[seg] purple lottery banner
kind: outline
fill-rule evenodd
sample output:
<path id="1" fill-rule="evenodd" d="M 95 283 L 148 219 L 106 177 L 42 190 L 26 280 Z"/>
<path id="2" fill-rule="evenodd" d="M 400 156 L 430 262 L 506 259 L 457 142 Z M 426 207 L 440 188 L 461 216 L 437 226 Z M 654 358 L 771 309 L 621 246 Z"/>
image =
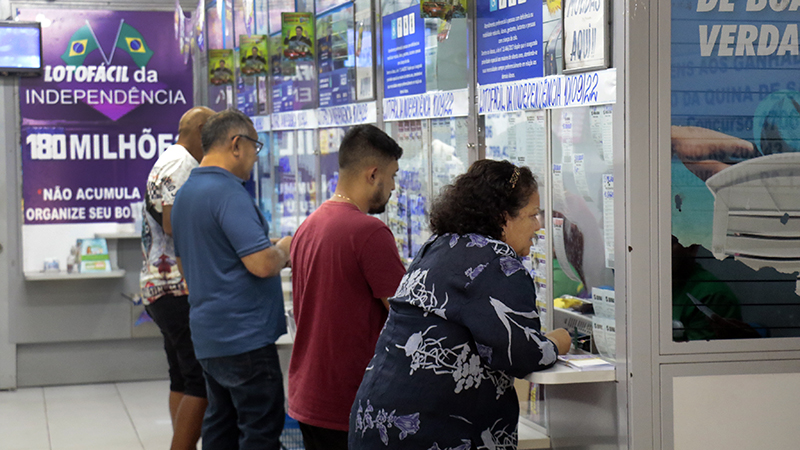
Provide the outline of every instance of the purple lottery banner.
<path id="1" fill-rule="evenodd" d="M 130 223 L 139 213 L 134 206 L 144 200 L 146 177 L 159 155 L 176 140 L 179 118 L 193 105 L 192 65 L 183 65 L 178 45 L 174 42 L 174 14 L 170 12 L 23 9 L 18 19 L 40 21 L 42 25 L 44 72 L 42 77 L 20 79 L 21 140 L 24 216 L 24 224 L 111 223 Z"/>

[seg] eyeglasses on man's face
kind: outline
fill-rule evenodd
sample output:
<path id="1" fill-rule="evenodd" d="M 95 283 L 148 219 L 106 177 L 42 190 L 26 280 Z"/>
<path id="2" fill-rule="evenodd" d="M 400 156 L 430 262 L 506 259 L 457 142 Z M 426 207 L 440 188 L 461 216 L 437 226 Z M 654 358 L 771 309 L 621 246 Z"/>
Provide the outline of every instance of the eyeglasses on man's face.
<path id="1" fill-rule="evenodd" d="M 245 134 L 237 134 L 232 137 L 232 140 L 236 138 L 237 137 L 242 137 L 254 143 L 256 155 L 260 152 L 263 147 L 263 143 L 257 140 L 252 138 Z"/>

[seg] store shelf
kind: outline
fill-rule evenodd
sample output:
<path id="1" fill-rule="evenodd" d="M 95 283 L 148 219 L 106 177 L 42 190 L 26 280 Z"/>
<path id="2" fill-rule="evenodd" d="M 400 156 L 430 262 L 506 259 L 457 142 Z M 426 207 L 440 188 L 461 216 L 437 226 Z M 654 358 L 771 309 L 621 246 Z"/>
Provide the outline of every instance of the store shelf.
<path id="1" fill-rule="evenodd" d="M 522 450 L 533 449 L 550 449 L 550 437 L 538 429 L 536 429 L 536 424 L 530 424 L 524 419 L 520 418 L 518 425 L 518 449 Z"/>
<path id="2" fill-rule="evenodd" d="M 525 449 L 550 449 L 550 438 L 545 434 L 528 426 L 520 421 L 518 425 L 518 449 L 522 450 Z"/>
<path id="3" fill-rule="evenodd" d="M 287 345 L 293 345 L 293 340 L 289 333 L 286 333 L 278 338 L 278 340 L 274 343 L 278 346 Z"/>
<path id="4" fill-rule="evenodd" d="M 24 272 L 24 278 L 29 281 L 65 280 L 92 279 L 115 278 L 121 278 L 125 276 L 126 271 L 122 269 L 118 269 L 107 272 L 85 273 L 50 272 Z"/>
<path id="5" fill-rule="evenodd" d="M 588 383 L 613 382 L 616 378 L 614 369 L 589 370 L 579 370 L 571 368 L 559 361 L 554 367 L 546 370 L 532 373 L 526 376 L 525 379 L 533 383 L 542 384 L 569 384 Z"/>
<path id="6" fill-rule="evenodd" d="M 141 233 L 136 233 L 133 232 L 129 233 L 96 233 L 95 236 L 96 238 L 117 239 L 141 239 Z"/>

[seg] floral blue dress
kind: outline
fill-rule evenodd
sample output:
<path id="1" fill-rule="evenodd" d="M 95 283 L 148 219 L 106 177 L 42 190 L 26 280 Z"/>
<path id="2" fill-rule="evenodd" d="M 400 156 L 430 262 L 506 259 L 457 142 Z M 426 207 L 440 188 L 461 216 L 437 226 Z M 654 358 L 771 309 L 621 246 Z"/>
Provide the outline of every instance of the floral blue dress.
<path id="1" fill-rule="evenodd" d="M 462 450 L 477 449 L 508 450 L 517 448 L 518 403 L 512 377 L 522 378 L 529 373 L 551 367 L 557 360 L 556 346 L 541 334 L 533 281 L 514 251 L 505 243 L 479 235 L 445 235 L 433 237 L 422 247 L 390 302 L 391 310 L 376 346 L 376 353 L 367 368 L 350 413 L 349 450 L 375 450 L 379 449 Z"/>

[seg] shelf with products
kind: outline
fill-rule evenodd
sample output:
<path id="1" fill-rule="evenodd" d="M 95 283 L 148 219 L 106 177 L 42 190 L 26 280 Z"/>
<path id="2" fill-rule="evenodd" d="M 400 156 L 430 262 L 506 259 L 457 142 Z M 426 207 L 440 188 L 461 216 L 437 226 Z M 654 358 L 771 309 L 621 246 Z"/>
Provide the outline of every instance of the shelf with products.
<path id="1" fill-rule="evenodd" d="M 555 366 L 549 369 L 532 373 L 526 376 L 525 380 L 535 383 L 545 385 L 568 384 L 589 383 L 612 382 L 616 380 L 616 373 L 614 368 L 593 370 L 582 370 L 573 368 L 568 366 L 561 361 L 558 361 Z"/>
<path id="2" fill-rule="evenodd" d="M 127 271 L 119 267 L 118 258 L 117 239 L 124 239 L 127 230 L 117 231 L 94 233 L 92 238 L 77 238 L 69 249 L 66 260 L 54 257 L 43 258 L 44 266 L 43 270 L 32 270 L 26 265 L 23 275 L 25 280 L 34 281 L 107 279 L 114 278 L 123 278 Z"/>
<path id="3" fill-rule="evenodd" d="M 551 447 L 550 442 L 550 438 L 540 426 L 522 417 L 520 417 L 518 424 L 518 443 L 517 447 L 519 450 L 538 449 L 548 449 Z"/>
<path id="4" fill-rule="evenodd" d="M 113 278 L 121 278 L 125 276 L 126 271 L 122 269 L 115 269 L 105 272 L 81 273 L 70 273 L 62 271 L 58 272 L 25 272 L 24 275 L 25 280 L 32 281 L 72 280 L 100 279 Z"/>
<path id="5" fill-rule="evenodd" d="M 112 239 L 141 239 L 141 233 L 131 232 L 122 232 L 118 233 L 95 233 L 95 237 L 99 238 Z"/>

